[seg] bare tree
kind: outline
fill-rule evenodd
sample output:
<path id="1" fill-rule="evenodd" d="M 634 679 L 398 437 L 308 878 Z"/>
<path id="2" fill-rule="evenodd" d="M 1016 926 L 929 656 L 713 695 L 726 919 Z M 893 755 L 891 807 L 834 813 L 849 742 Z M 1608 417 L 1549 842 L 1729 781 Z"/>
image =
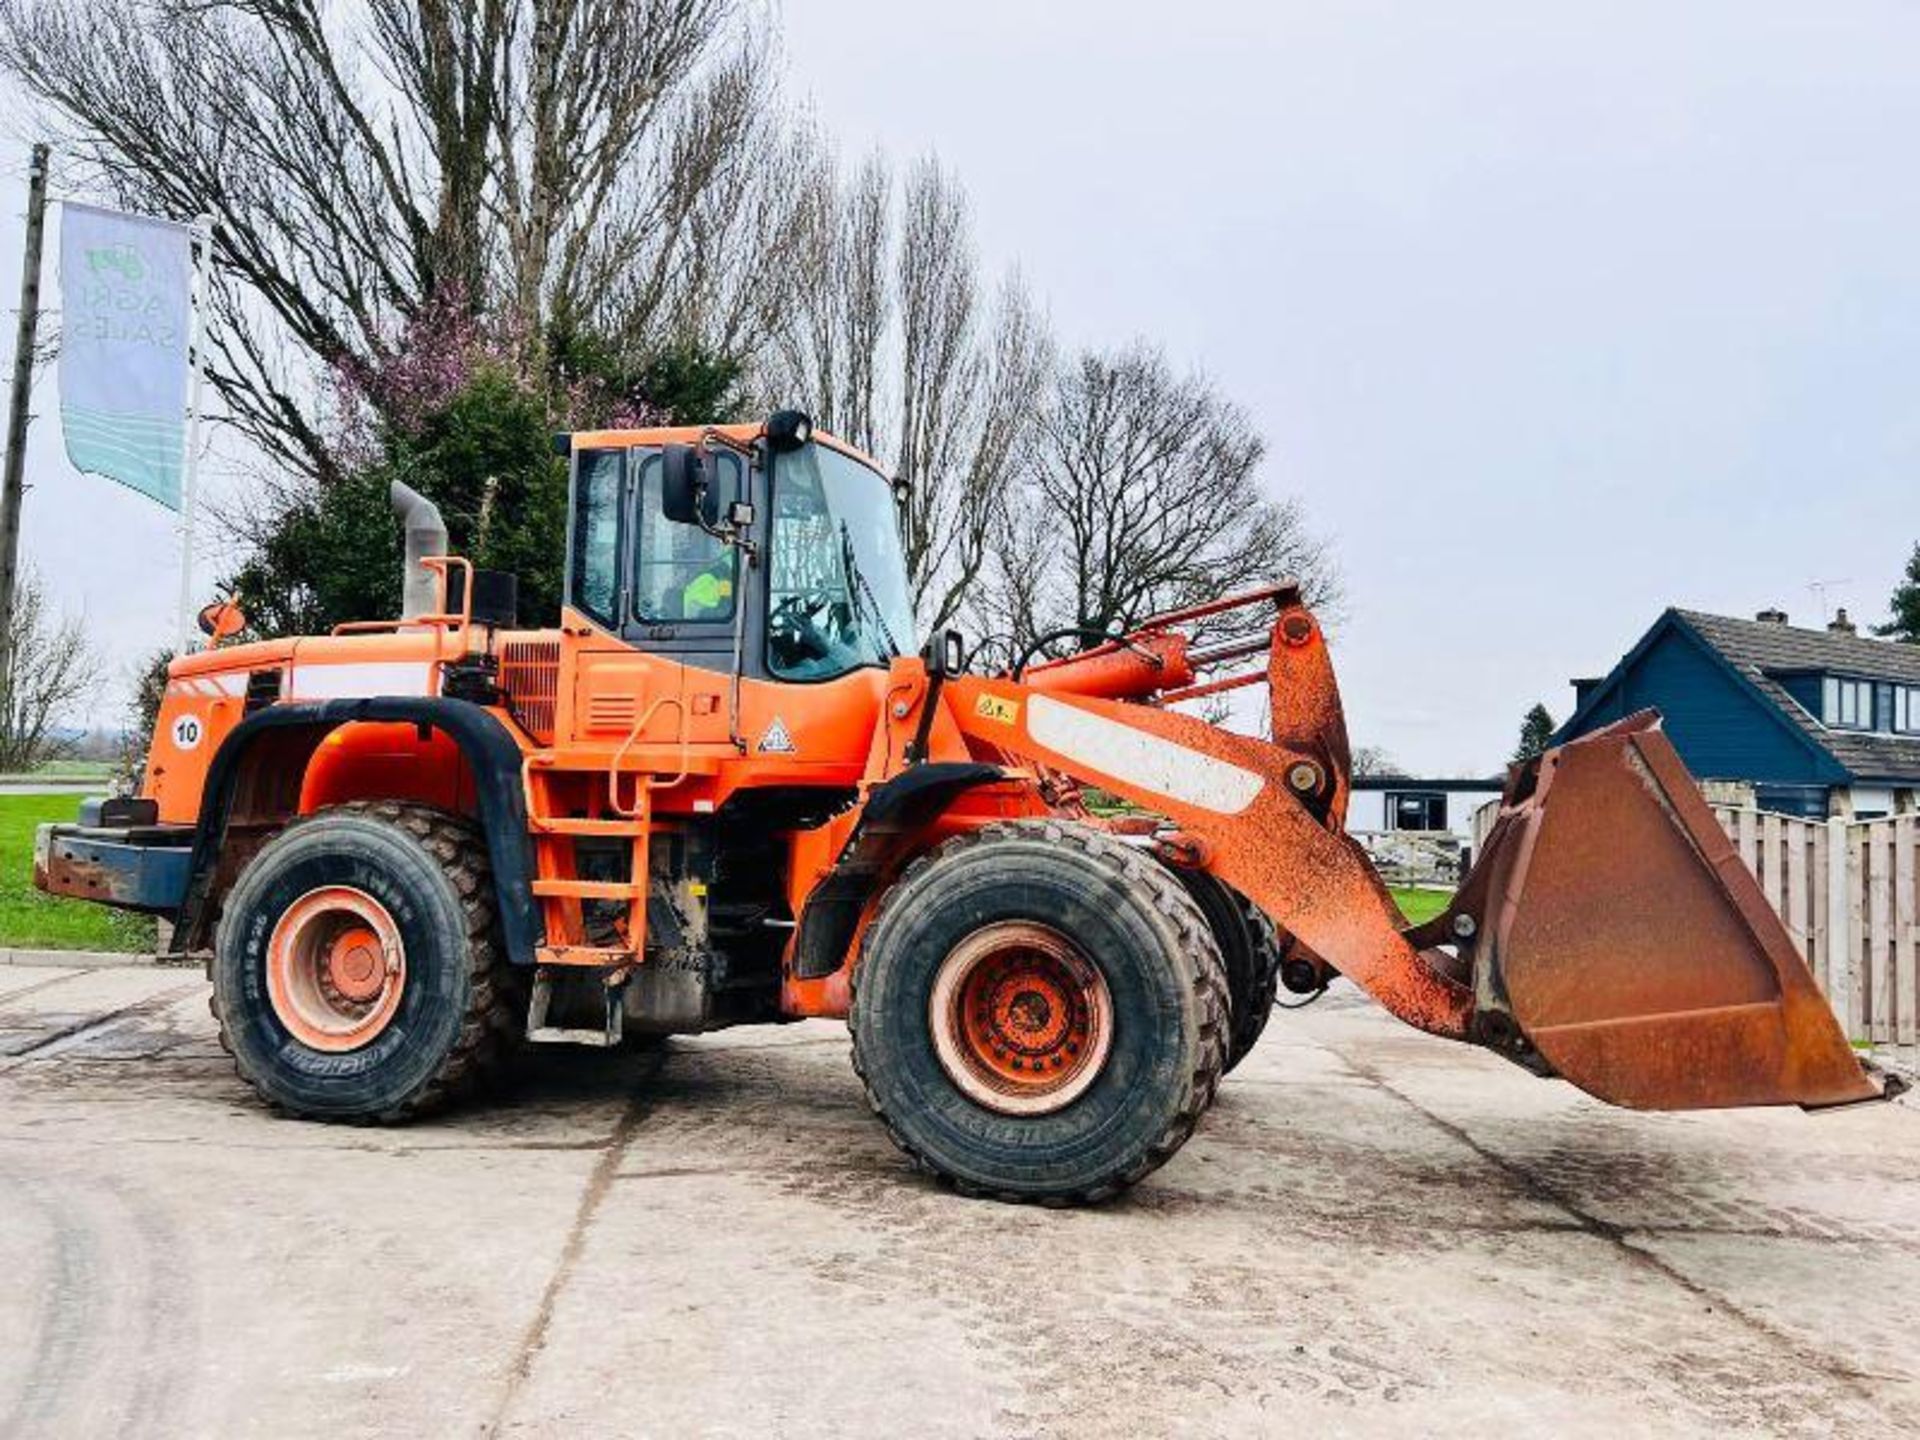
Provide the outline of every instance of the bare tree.
<path id="1" fill-rule="evenodd" d="M 891 333 L 895 299 L 890 261 L 894 243 L 894 186 L 890 168 L 880 155 L 870 155 L 849 178 L 842 176 L 833 153 L 817 136 L 807 135 L 811 150 L 798 185 L 805 198 L 793 218 L 794 274 L 782 323 L 773 334 L 769 382 L 790 392 L 788 398 L 805 403 L 816 422 L 843 439 L 875 455 L 883 451 L 883 402 L 878 386 Z"/>
<path id="2" fill-rule="evenodd" d="M 8 622 L 9 667 L 0 696 L 0 772 L 27 772 L 65 753 L 75 737 L 75 712 L 91 701 L 102 677 L 98 659 L 90 644 L 83 618 L 57 615 L 50 610 L 40 578 L 30 570 L 22 575 Z"/>
<path id="3" fill-rule="evenodd" d="M 182 219 L 208 212 L 217 220 L 212 379 L 230 420 L 278 462 L 310 476 L 333 470 L 313 370 L 377 371 L 410 322 L 444 295 L 507 321 L 531 369 L 553 327 L 614 313 L 626 334 L 661 321 L 738 333 L 737 317 L 714 311 L 763 301 L 758 260 L 775 232 L 766 208 L 781 192 L 758 162 L 775 138 L 764 46 L 734 20 L 735 0 L 373 0 L 361 7 L 326 7 L 317 0 L 0 0 L 0 62 L 44 105 L 92 180 L 129 207 Z"/>
<path id="4" fill-rule="evenodd" d="M 799 218 L 793 298 L 774 358 L 777 379 L 829 429 L 890 460 L 911 486 L 903 537 L 916 611 L 924 628 L 935 630 L 960 615 L 972 599 L 1014 485 L 1051 349 L 1044 322 L 1015 273 L 983 293 L 971 232 L 969 202 L 952 175 L 932 158 L 914 164 L 897 190 L 884 161 L 871 156 L 845 181 L 829 151 L 817 156 L 812 174 L 815 201 Z"/>
<path id="5" fill-rule="evenodd" d="M 1351 755 L 1350 772 L 1353 777 L 1388 777 L 1405 775 L 1406 771 L 1383 747 L 1368 745 L 1355 748 Z"/>
<path id="6" fill-rule="evenodd" d="M 1085 352 L 1057 369 L 1038 412 L 1025 480 L 996 535 L 991 578 L 982 603 L 993 624 L 1022 645 L 1052 630 L 1072 628 L 1092 635 L 1271 580 L 1296 578 L 1312 603 L 1327 603 L 1337 587 L 1324 548 L 1309 533 L 1297 501 L 1263 496 L 1257 480 L 1265 445 L 1248 416 L 1202 374 L 1177 375 L 1159 349 L 1138 342 L 1115 353 Z"/>

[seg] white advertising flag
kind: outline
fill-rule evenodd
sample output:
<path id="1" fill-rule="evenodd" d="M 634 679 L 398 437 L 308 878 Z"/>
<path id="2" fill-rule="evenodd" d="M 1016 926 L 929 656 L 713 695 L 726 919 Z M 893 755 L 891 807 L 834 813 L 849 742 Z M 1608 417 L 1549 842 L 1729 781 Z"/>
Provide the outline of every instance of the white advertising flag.
<path id="1" fill-rule="evenodd" d="M 78 469 L 114 480 L 179 511 L 187 425 L 193 232 L 187 226 L 66 202 L 61 227 L 62 336 L 59 364 L 62 427 L 68 455 Z"/>

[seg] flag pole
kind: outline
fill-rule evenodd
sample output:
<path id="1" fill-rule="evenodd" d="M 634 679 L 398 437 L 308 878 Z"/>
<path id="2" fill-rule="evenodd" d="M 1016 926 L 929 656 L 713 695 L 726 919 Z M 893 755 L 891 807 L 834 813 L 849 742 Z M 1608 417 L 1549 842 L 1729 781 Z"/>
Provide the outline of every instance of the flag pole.
<path id="1" fill-rule="evenodd" d="M 212 259 L 213 216 L 202 214 L 191 225 L 194 265 L 191 285 L 188 356 L 190 368 L 187 425 L 181 496 L 181 551 L 179 603 L 175 657 L 186 655 L 192 646 L 198 612 L 194 604 L 194 558 L 202 383 L 205 365 L 203 352 L 205 331 L 204 311 L 207 273 Z"/>
<path id="2" fill-rule="evenodd" d="M 31 150 L 28 201 L 17 335 L 0 492 L 0 699 L 10 694 L 14 602 L 17 584 L 20 519 L 24 488 L 23 476 L 37 329 L 50 151 L 46 143 L 36 143 Z"/>

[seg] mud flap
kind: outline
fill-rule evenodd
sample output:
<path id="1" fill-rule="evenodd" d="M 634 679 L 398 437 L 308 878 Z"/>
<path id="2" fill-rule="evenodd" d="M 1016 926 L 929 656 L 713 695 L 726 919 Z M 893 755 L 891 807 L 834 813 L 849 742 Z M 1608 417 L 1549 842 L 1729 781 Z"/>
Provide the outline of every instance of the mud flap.
<path id="1" fill-rule="evenodd" d="M 1513 778 L 1481 858 L 1446 916 L 1407 937 L 1418 946 L 1447 939 L 1469 965 L 1475 995 L 1471 1037 L 1612 1103 L 1649 1110 L 1795 1103 L 1817 1108 L 1882 1097 L 1886 1081 L 1860 1064 L 1785 928 L 1742 863 L 1650 711 L 1547 753 Z"/>

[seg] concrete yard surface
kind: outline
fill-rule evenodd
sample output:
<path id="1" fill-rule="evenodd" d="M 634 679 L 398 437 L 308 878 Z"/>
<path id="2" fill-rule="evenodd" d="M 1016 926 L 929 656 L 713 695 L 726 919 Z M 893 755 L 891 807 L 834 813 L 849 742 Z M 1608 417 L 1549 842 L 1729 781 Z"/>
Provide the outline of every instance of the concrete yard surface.
<path id="1" fill-rule="evenodd" d="M 1816 1117 L 1786 1111 L 1653 1116 L 1616 1112 L 1483 1053 L 1409 1032 L 1348 990 L 1275 1022 L 1185 1151 L 1128 1196 L 1097 1210 L 1051 1211 L 960 1199 L 911 1172 L 865 1108 L 840 1026 L 816 1023 L 677 1041 L 656 1054 L 530 1053 L 500 1097 L 400 1130 L 329 1127 L 276 1118 L 255 1102 L 215 1043 L 202 976 L 188 970 L 0 968 L 0 1435 L 815 1435 L 830 1436 L 1391 1434 L 1590 1436 L 1903 1434 L 1920 1428 L 1920 1115 L 1905 1102 Z"/>

